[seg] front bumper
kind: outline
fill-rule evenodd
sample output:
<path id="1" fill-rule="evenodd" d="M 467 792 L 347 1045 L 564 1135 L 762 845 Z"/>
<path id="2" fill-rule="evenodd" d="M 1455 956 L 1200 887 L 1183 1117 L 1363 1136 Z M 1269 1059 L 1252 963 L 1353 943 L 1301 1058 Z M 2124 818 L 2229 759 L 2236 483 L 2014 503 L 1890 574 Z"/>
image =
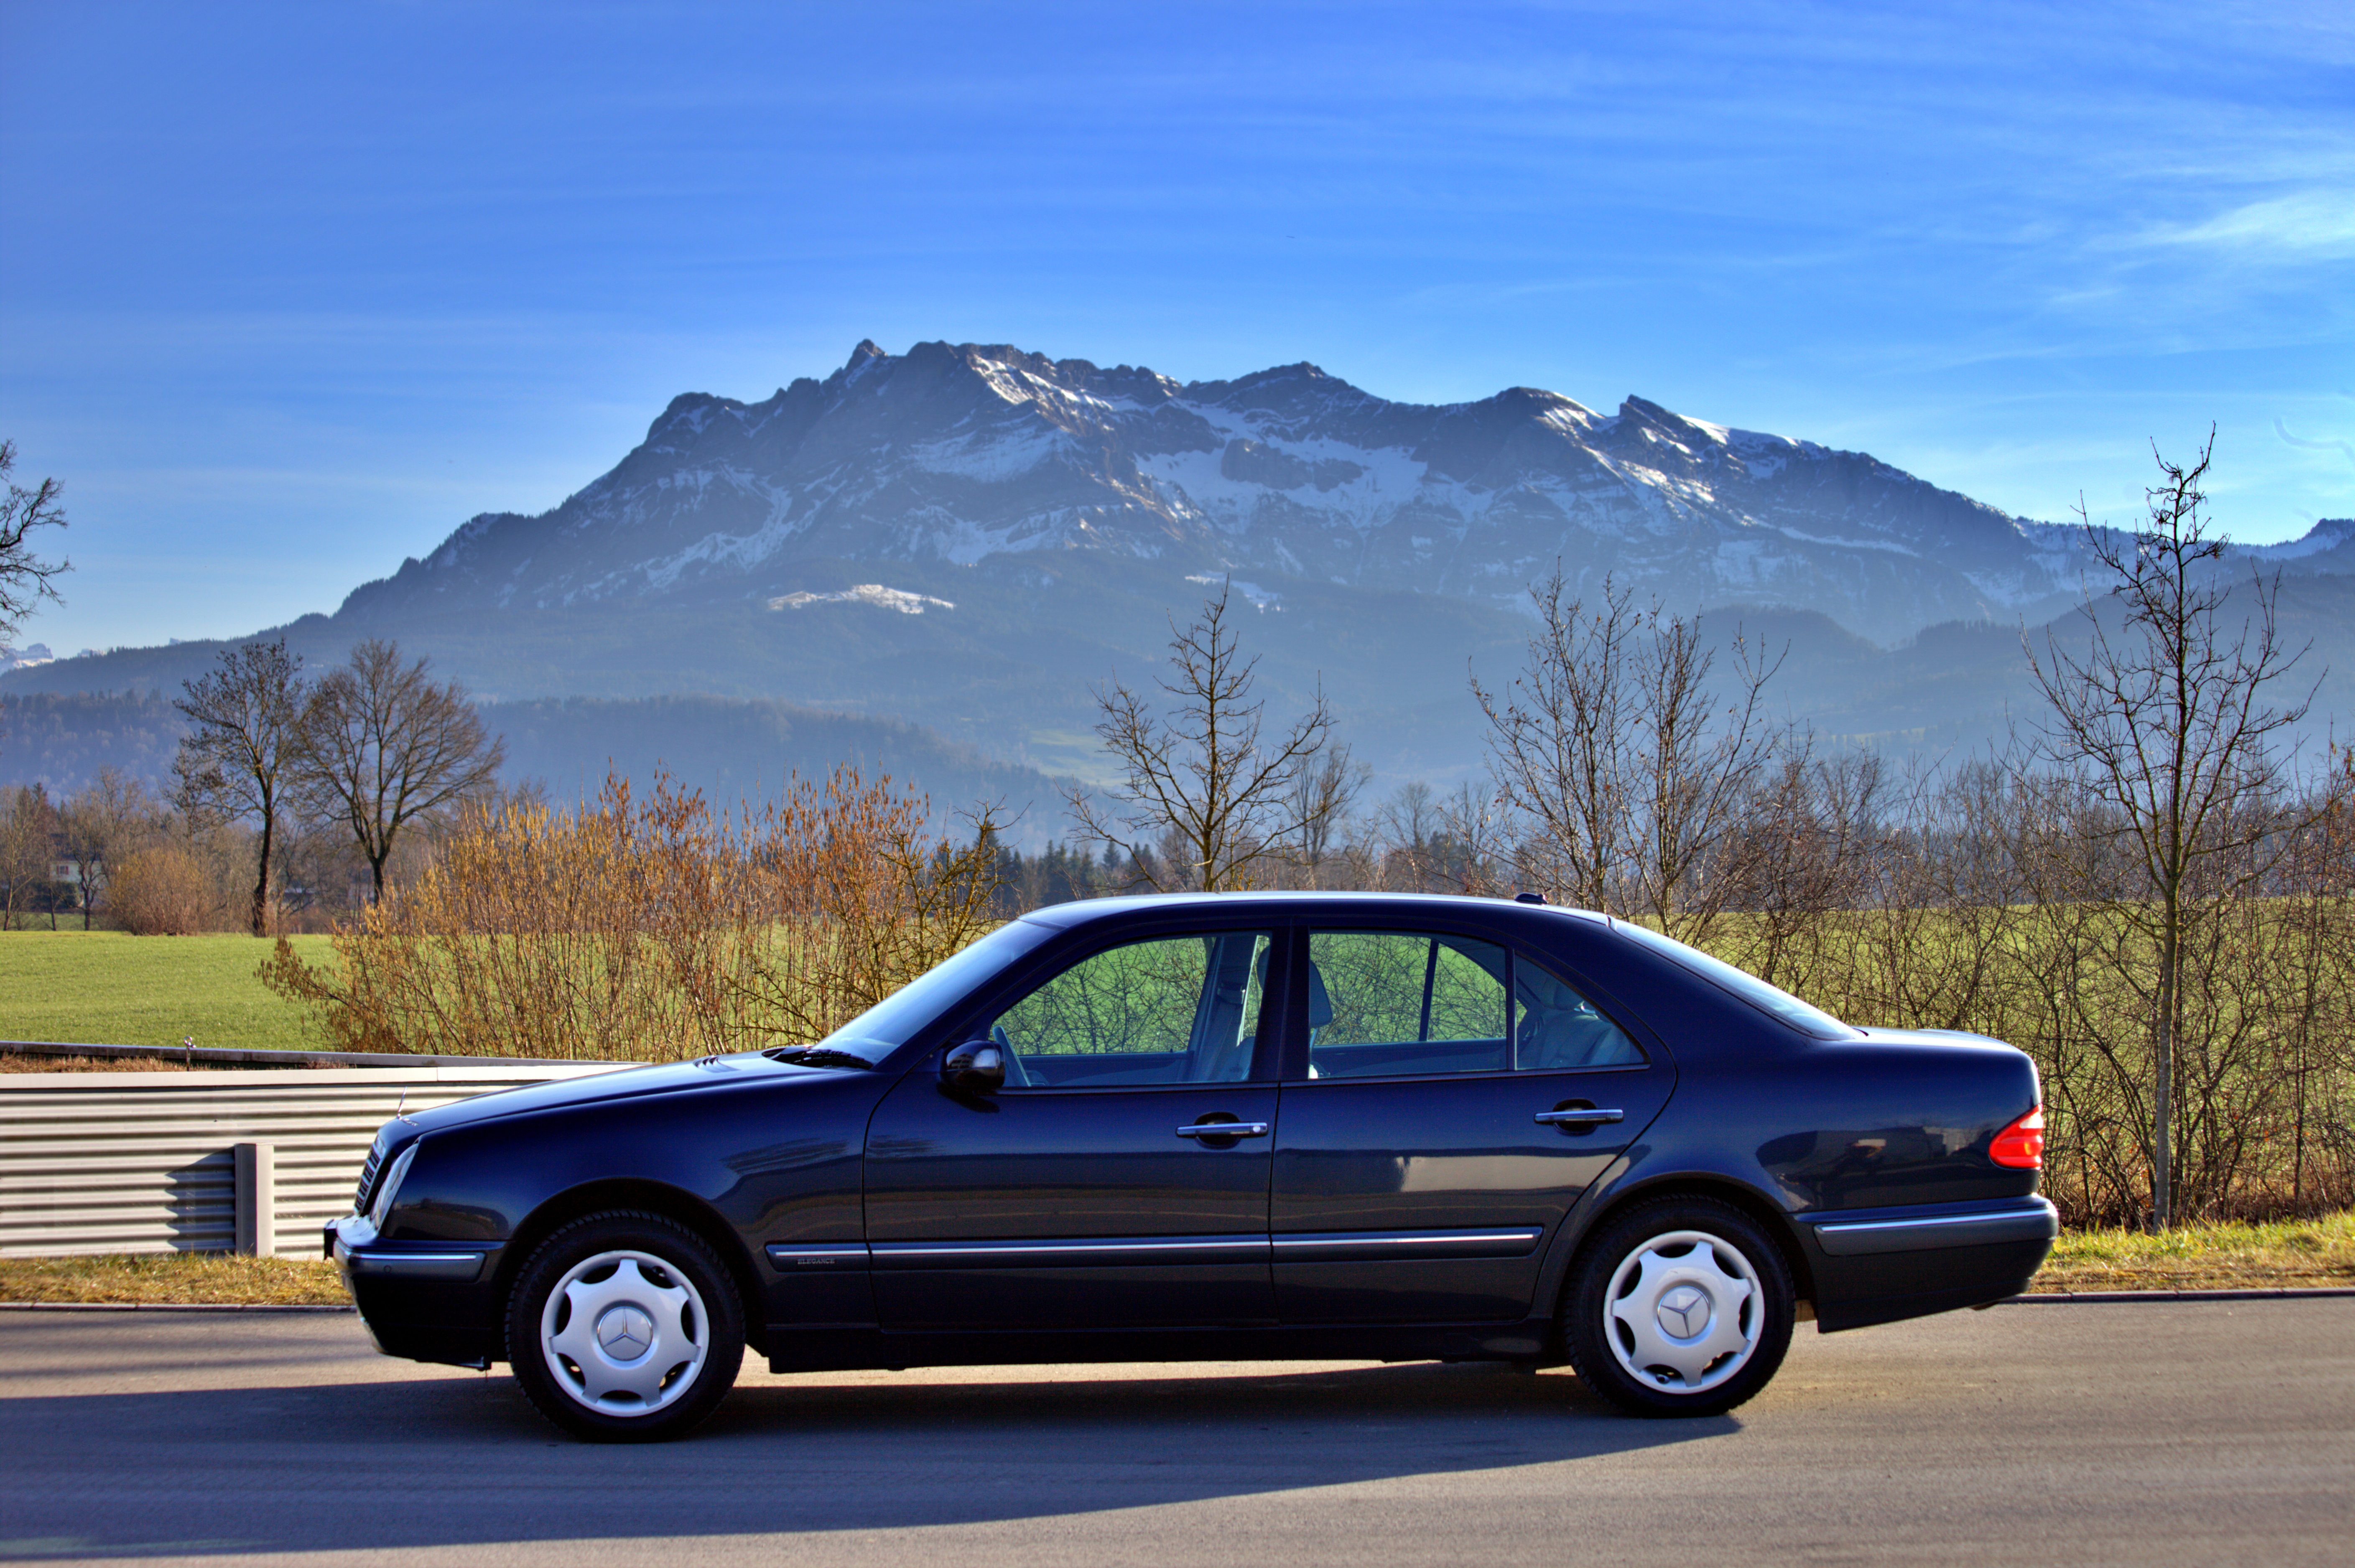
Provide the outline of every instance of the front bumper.
<path id="1" fill-rule="evenodd" d="M 334 1260 L 380 1352 L 417 1361 L 482 1368 L 501 1357 L 497 1304 L 490 1280 L 494 1249 L 432 1244 L 387 1244 L 362 1215 L 348 1214 L 328 1224 L 323 1234 L 323 1251 Z"/>

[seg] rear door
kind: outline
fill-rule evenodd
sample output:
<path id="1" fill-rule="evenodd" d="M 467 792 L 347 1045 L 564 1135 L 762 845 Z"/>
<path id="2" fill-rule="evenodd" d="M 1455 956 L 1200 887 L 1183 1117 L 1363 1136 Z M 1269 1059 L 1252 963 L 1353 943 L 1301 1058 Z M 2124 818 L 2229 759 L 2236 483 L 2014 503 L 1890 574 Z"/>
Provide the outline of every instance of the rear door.
<path id="1" fill-rule="evenodd" d="M 973 1024 L 1008 1054 L 1007 1086 L 989 1097 L 957 1096 L 942 1087 L 934 1061 L 921 1065 L 888 1094 L 870 1122 L 867 1161 L 868 1232 L 880 1320 L 886 1329 L 940 1330 L 1265 1324 L 1274 1319 L 1266 1208 L 1277 1106 L 1273 1028 L 1263 1029 L 1273 929 L 1192 931 L 1116 944 L 1084 953 Z"/>
<path id="2" fill-rule="evenodd" d="M 1283 1087 L 1270 1204 L 1278 1313 L 1284 1322 L 1516 1321 L 1531 1310 L 1544 1243 L 1582 1193 L 1666 1104 L 1674 1071 L 1559 973 L 1499 944 L 1459 932 L 1324 927 L 1306 934 L 1304 1040 Z"/>

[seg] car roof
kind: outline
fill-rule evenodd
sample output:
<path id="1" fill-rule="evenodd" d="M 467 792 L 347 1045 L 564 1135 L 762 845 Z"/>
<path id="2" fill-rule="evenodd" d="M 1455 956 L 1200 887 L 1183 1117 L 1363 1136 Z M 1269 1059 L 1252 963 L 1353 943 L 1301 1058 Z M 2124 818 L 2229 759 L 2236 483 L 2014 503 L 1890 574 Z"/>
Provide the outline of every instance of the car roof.
<path id="1" fill-rule="evenodd" d="M 1138 913 L 1170 914 L 1216 908 L 1231 910 L 1240 916 L 1254 913 L 1271 916 L 1344 914 L 1405 916 L 1425 911 L 1434 919 L 1569 916 L 1601 924 L 1604 917 L 1587 912 L 1495 897 L 1407 893 L 1269 890 L 1242 892 L 1159 894 L 1082 899 L 1043 907 L 1022 916 L 1024 920 L 1064 930 Z"/>

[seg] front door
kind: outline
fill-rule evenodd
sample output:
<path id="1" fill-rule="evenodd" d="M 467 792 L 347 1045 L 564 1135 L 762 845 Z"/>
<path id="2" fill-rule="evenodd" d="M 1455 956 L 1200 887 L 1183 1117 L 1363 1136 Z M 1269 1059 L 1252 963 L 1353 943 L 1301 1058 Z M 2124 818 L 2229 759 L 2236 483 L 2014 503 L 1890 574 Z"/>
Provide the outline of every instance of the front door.
<path id="1" fill-rule="evenodd" d="M 1313 930 L 1308 938 L 1306 1077 L 1284 1084 L 1271 1205 L 1278 1310 L 1284 1322 L 1516 1321 L 1530 1312 L 1544 1245 L 1572 1204 L 1666 1104 L 1674 1075 L 1571 985 L 1538 964 L 1493 943 L 1437 932 Z"/>
<path id="2" fill-rule="evenodd" d="M 1252 1079 L 1263 1054 L 1262 1005 L 1273 933 L 1246 930 L 1191 933 L 1126 943 L 1082 956 L 977 1026 L 1006 1053 L 1006 1086 L 991 1096 L 955 1095 L 939 1083 L 936 1060 L 919 1065 L 877 1107 L 867 1143 L 867 1224 L 879 1319 L 886 1330 L 1142 1327 L 1268 1323 L 1274 1319 L 1266 1211 L 1278 1093 L 1272 1077 Z"/>

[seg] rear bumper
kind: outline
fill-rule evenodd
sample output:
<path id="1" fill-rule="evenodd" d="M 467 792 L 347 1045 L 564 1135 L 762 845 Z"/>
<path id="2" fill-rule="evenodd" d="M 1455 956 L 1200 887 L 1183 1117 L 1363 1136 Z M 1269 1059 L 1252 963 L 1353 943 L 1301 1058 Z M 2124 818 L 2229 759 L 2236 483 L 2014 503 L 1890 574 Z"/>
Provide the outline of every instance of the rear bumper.
<path id="1" fill-rule="evenodd" d="M 1942 1250 L 2000 1243 L 2051 1241 L 2059 1234 L 2057 1211 L 2046 1199 L 2035 1197 L 1995 1206 L 1975 1205 L 1963 1210 L 1925 1214 L 1916 1211 L 1883 1213 L 1873 1217 L 1828 1216 L 1813 1222 L 1821 1250 L 1831 1256 L 1864 1256 Z"/>
<path id="2" fill-rule="evenodd" d="M 1817 1290 L 1817 1311 L 1819 1329 L 1828 1332 L 1989 1303 L 2020 1293 L 2042 1264 L 2059 1230 L 2057 1210 L 2040 1195 L 2009 1200 L 1869 1211 L 1838 1211 L 1804 1216 L 1799 1226 L 1808 1246 Z"/>

